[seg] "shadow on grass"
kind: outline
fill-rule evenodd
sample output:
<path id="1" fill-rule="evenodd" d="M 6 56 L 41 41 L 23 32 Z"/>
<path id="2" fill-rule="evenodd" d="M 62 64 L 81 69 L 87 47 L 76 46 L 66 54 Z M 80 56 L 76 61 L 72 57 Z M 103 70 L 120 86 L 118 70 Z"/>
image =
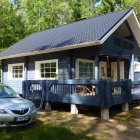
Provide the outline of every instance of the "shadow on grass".
<path id="1" fill-rule="evenodd" d="M 0 129 L 0 140 L 17 140 L 15 139 L 22 140 L 54 140 L 95 140 L 95 137 L 89 137 L 84 134 L 85 133 L 80 134 L 74 133 L 70 130 L 66 128 L 60 126 L 50 125 L 52 124 L 46 125 L 44 125 L 41 121 L 37 121 L 36 123 L 29 126 L 23 127 L 14 128 L 10 128 Z"/>

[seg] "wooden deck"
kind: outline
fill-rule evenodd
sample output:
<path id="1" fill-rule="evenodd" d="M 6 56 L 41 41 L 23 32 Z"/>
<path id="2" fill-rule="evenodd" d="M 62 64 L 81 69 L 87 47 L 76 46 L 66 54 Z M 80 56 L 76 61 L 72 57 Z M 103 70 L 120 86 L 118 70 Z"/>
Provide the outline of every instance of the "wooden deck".
<path id="1" fill-rule="evenodd" d="M 87 105 L 102 107 L 110 107 L 117 104 L 127 103 L 133 101 L 131 100 L 135 100 L 140 99 L 140 81 L 135 81 L 131 82 L 131 80 L 122 80 L 118 82 L 114 82 L 110 80 L 68 80 L 64 81 L 58 80 L 27 80 L 23 82 L 23 97 L 31 100 L 39 98 L 41 98 L 45 101 L 50 102 L 57 102 L 74 104 Z"/>

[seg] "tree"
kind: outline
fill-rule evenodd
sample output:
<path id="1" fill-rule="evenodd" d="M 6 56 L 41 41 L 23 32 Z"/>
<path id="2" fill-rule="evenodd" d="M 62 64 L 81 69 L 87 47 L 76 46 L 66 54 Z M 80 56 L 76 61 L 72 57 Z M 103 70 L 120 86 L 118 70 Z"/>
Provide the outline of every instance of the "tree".
<path id="1" fill-rule="evenodd" d="M 0 19 L 0 50 L 2 50 L 8 47 L 17 41 L 24 36 L 24 28 L 21 28 L 22 23 L 21 25 L 20 20 L 21 17 L 18 17 L 15 13 L 14 9 L 14 5 L 7 0 L 1 0 L 0 3 L 0 16 L 1 14 Z"/>
<path id="2" fill-rule="evenodd" d="M 140 6 L 140 1 L 138 0 L 102 0 L 101 2 L 96 9 L 95 15 L 99 15 L 110 12 L 121 10 L 125 8 L 134 8 L 136 12 L 138 18 L 140 21 L 140 9 L 139 4 Z"/>

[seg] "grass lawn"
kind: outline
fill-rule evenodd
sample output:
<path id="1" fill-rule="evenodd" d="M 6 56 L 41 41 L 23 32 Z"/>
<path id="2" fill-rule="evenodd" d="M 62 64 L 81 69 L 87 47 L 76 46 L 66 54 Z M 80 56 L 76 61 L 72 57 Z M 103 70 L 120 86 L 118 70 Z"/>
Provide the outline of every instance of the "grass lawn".
<path id="1" fill-rule="evenodd" d="M 95 140 L 95 137 L 88 137 L 83 134 L 73 133 L 71 130 L 64 127 L 52 125 L 51 124 L 47 125 L 43 125 L 41 122 L 37 121 L 37 123 L 29 127 L 15 128 L 2 129 L 0 132 L 0 140 Z"/>
<path id="2" fill-rule="evenodd" d="M 87 115 L 80 114 L 77 116 L 72 115 L 68 112 L 60 111 L 53 111 L 49 112 L 41 111 L 38 114 L 37 118 L 37 122 L 34 124 L 29 126 L 18 128 L 12 128 L 0 129 L 0 140 L 97 140 L 129 140 L 139 140 L 140 138 L 139 131 L 140 133 L 140 106 L 137 106 L 127 113 L 119 113 L 109 119 L 109 121 L 101 121 L 97 115 L 96 118 L 93 114 Z"/>

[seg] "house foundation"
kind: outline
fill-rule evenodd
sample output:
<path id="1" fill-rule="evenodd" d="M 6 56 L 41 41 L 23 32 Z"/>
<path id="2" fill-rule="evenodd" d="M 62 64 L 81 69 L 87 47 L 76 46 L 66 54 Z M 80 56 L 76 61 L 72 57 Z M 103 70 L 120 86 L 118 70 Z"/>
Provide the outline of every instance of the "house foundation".
<path id="1" fill-rule="evenodd" d="M 76 105 L 77 104 L 71 104 L 71 114 L 76 114 L 74 115 L 78 114 L 78 109 Z"/>
<path id="2" fill-rule="evenodd" d="M 101 108 L 101 119 L 104 120 L 108 120 L 109 118 L 109 108 Z"/>
<path id="3" fill-rule="evenodd" d="M 47 111 L 51 111 L 51 104 L 49 102 L 45 102 L 45 110 Z"/>
<path id="4" fill-rule="evenodd" d="M 128 112 L 129 110 L 129 104 L 128 103 L 124 103 L 123 105 L 122 103 L 122 111 L 124 112 Z"/>

